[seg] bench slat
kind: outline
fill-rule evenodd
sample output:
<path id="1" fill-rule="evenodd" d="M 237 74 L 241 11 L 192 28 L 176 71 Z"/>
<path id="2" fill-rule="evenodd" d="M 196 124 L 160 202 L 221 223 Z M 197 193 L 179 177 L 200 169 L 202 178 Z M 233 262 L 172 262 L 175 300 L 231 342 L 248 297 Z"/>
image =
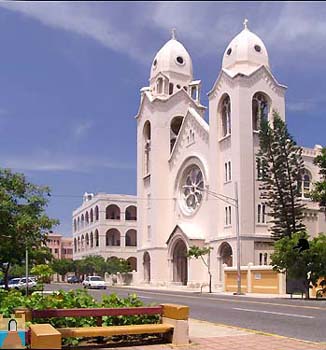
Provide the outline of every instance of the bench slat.
<path id="1" fill-rule="evenodd" d="M 142 315 L 140 314 L 149 315 L 162 315 L 163 310 L 162 306 L 154 306 L 150 307 L 141 307 L 119 308 L 103 308 L 81 309 L 56 309 L 34 310 L 32 312 L 32 317 L 35 318 L 66 317 L 87 317 L 110 316 L 115 316 Z"/>
<path id="2" fill-rule="evenodd" d="M 166 333 L 170 331 L 175 327 L 169 324 L 144 324 L 140 325 L 135 325 L 113 326 L 92 327 L 70 328 L 58 328 L 57 330 L 61 333 L 63 337 L 85 337 L 108 336 L 118 335 L 133 334 L 143 334 Z"/>

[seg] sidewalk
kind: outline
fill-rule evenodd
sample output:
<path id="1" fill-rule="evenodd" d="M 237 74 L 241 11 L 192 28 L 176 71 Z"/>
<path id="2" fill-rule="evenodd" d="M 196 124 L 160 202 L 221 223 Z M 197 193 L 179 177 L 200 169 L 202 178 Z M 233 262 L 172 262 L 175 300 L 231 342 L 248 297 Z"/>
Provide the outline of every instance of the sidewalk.
<path id="1" fill-rule="evenodd" d="M 170 344 L 154 345 L 149 345 L 126 347 L 120 348 L 124 350 L 169 350 L 173 349 L 182 350 L 318 350 L 326 350 L 326 343 L 322 344 L 297 340 L 280 336 L 251 331 L 243 329 L 216 324 L 198 320 L 190 319 L 189 324 L 190 344 L 183 346 L 174 346 Z"/>

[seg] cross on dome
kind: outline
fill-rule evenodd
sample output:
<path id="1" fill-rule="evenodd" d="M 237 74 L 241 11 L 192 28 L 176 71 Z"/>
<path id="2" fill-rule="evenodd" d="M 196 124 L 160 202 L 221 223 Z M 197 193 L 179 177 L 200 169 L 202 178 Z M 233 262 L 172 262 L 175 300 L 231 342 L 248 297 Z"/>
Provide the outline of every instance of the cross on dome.
<path id="1" fill-rule="evenodd" d="M 176 28 L 174 28 L 171 30 L 171 35 L 173 40 L 174 39 L 175 41 L 176 37 Z"/>
<path id="2" fill-rule="evenodd" d="M 244 29 L 248 29 L 248 22 L 249 22 L 247 18 L 246 17 L 243 23 L 244 27 Z"/>

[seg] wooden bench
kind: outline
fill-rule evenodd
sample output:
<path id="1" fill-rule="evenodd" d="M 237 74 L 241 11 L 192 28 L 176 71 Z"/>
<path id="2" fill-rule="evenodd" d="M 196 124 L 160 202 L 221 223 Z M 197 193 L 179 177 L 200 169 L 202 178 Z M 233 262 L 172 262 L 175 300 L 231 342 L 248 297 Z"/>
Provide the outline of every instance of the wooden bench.
<path id="1" fill-rule="evenodd" d="M 180 305 L 170 304 L 163 304 L 159 306 L 145 307 L 117 308 L 67 309 L 24 310 L 26 321 L 30 321 L 40 318 L 65 317 L 96 317 L 97 327 L 86 327 L 58 328 L 56 329 L 49 324 L 34 324 L 30 326 L 31 337 L 31 349 L 61 349 L 61 337 L 96 337 L 101 336 L 105 337 L 119 335 L 146 334 L 164 334 L 166 340 L 174 345 L 184 345 L 189 343 L 189 329 L 188 325 L 189 307 Z M 102 316 L 130 316 L 133 315 L 160 315 L 160 323 L 153 324 L 102 326 Z"/>

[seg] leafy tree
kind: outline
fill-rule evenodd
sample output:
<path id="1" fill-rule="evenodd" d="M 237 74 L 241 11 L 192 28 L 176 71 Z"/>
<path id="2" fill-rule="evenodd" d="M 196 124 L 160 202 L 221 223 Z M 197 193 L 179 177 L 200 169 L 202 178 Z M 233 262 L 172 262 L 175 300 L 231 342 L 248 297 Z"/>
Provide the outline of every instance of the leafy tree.
<path id="1" fill-rule="evenodd" d="M 34 249 L 30 252 L 29 257 L 29 263 L 31 266 L 35 265 L 44 264 L 52 262 L 54 258 L 50 250 L 51 249 L 46 246 L 43 246 L 37 249 Z"/>
<path id="2" fill-rule="evenodd" d="M 11 265 L 16 264 L 22 264 L 25 258 L 26 247 L 30 253 L 35 249 L 39 248 L 45 242 L 46 232 L 52 228 L 52 226 L 58 224 L 58 220 L 50 219 L 45 213 L 45 209 L 50 195 L 48 186 L 38 186 L 28 182 L 24 174 L 14 173 L 9 169 L 0 169 L 0 264 L 0 268 L 4 274 L 5 285 L 8 289 L 8 273 Z"/>
<path id="3" fill-rule="evenodd" d="M 62 276 L 62 280 L 64 281 L 65 279 L 65 275 L 69 272 L 75 271 L 74 270 L 74 264 L 72 260 L 68 259 L 56 259 L 51 263 L 51 267 L 55 273 L 57 273 Z"/>
<path id="4" fill-rule="evenodd" d="M 209 293 L 213 292 L 212 291 L 212 285 L 211 287 L 212 281 L 212 275 L 210 269 L 210 251 L 214 248 L 210 247 L 205 247 L 201 248 L 197 246 L 191 246 L 188 251 L 187 256 L 187 257 L 192 258 L 197 258 L 195 259 L 201 258 L 201 259 L 203 263 L 207 268 L 207 269 L 209 276 Z M 205 255 L 208 255 L 208 257 L 206 261 L 204 258 Z"/>
<path id="5" fill-rule="evenodd" d="M 265 119 L 261 119 L 261 127 L 259 135 L 260 145 L 260 149 L 257 155 L 257 167 L 260 183 L 261 197 L 265 202 L 270 210 L 268 214 L 271 218 L 272 225 L 271 229 L 273 236 L 277 239 L 284 237 L 291 237 L 294 233 L 305 229 L 303 222 L 303 206 L 301 202 L 301 195 L 298 186 L 298 177 L 303 170 L 302 148 L 297 145 L 288 131 L 285 123 L 274 110 L 272 125 Z"/>
<path id="6" fill-rule="evenodd" d="M 314 162 L 315 165 L 319 166 L 319 174 L 321 178 L 320 181 L 318 181 L 314 183 L 314 187 L 310 194 L 310 198 L 311 197 L 313 201 L 315 201 L 319 203 L 320 208 L 326 211 L 326 147 L 323 147 L 320 154 L 315 157 Z"/>
<path id="7" fill-rule="evenodd" d="M 106 268 L 106 272 L 108 272 L 110 274 L 115 274 L 119 272 L 121 273 L 130 272 L 131 272 L 131 268 L 127 260 L 120 258 L 114 257 L 112 257 L 107 259 Z"/>
<path id="8" fill-rule="evenodd" d="M 92 274 L 96 273 L 97 274 L 102 275 L 105 273 L 106 269 L 106 264 L 105 259 L 101 256 L 86 256 L 88 257 L 84 258 L 85 268 L 87 274 Z"/>
<path id="9" fill-rule="evenodd" d="M 309 299 L 309 290 L 312 285 L 317 286 L 317 283 L 320 277 L 326 276 L 326 235 L 322 234 L 308 241 L 308 234 L 302 231 L 294 233 L 291 237 L 286 236 L 274 243 L 274 252 L 271 256 L 271 264 L 273 265 L 273 269 L 283 273 L 286 272 L 288 277 L 295 279 L 305 279 L 306 295 Z M 307 241 L 308 245 L 303 249 L 299 249 L 300 240 Z"/>
<path id="10" fill-rule="evenodd" d="M 31 273 L 36 276 L 38 277 L 38 283 L 42 284 L 41 285 L 42 291 L 44 288 L 44 283 L 48 283 L 49 282 L 51 277 L 54 273 L 54 272 L 50 266 L 46 264 L 35 265 L 31 270 Z"/>

